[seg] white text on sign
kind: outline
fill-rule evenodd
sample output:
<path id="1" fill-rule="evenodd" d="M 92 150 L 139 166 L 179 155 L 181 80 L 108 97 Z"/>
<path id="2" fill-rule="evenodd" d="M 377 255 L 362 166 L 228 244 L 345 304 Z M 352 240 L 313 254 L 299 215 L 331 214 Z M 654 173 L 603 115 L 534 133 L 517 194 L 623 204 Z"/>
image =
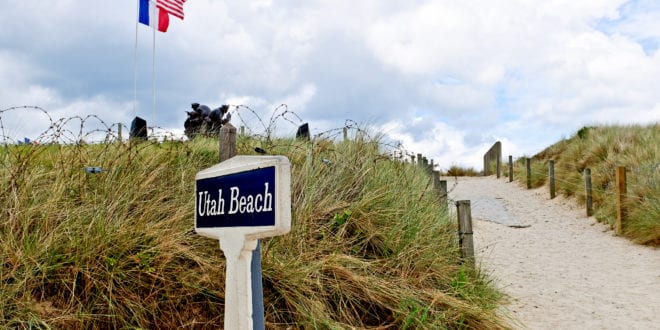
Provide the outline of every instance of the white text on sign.
<path id="1" fill-rule="evenodd" d="M 246 195 L 240 195 L 240 187 L 230 187 L 230 193 L 228 214 L 237 214 L 269 212 L 273 211 L 273 196 L 269 189 L 269 182 L 264 182 L 264 194 Z M 218 195 L 217 199 L 212 198 L 208 191 L 198 191 L 198 209 L 197 211 L 199 216 L 212 216 L 225 214 L 226 205 L 222 189 L 218 189 Z"/>

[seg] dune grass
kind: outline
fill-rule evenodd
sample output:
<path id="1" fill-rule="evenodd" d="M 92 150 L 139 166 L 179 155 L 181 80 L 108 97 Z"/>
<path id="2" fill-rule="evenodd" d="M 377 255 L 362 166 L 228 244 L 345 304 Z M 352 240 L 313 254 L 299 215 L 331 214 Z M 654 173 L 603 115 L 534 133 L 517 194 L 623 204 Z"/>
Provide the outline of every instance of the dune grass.
<path id="1" fill-rule="evenodd" d="M 113 143 L 78 145 L 5 146 L 0 153 L 0 258 L 0 328 L 222 328 L 224 301 L 224 260 L 217 241 L 197 236 L 194 231 L 194 174 L 217 162 L 217 140 L 198 138 L 193 141 L 131 144 Z M 380 152 L 377 138 L 336 143 L 319 139 L 313 143 L 240 137 L 238 143 L 239 154 L 253 154 L 254 146 L 289 157 L 292 165 L 292 233 L 262 241 L 264 296 L 267 328 L 309 328 L 326 329 L 349 328 L 502 328 L 503 322 L 495 313 L 500 296 L 481 272 L 460 264 L 454 215 L 445 213 L 427 173 L 420 168 L 391 160 Z M 102 166 L 102 173 L 86 174 L 85 166 Z"/>
<path id="2" fill-rule="evenodd" d="M 626 166 L 627 190 L 625 205 L 627 213 L 623 226 L 623 236 L 641 244 L 660 245 L 660 123 L 644 126 L 618 126 L 584 127 L 572 137 L 558 142 L 532 157 L 532 166 L 533 186 L 537 187 L 547 183 L 548 171 L 548 160 L 555 160 L 556 191 L 566 196 L 573 196 L 581 203 L 585 202 L 584 169 L 591 169 L 594 215 L 600 221 L 613 225 L 616 219 L 616 185 L 615 171 L 617 166 Z M 526 184 L 526 174 L 524 158 L 516 160 L 514 175 L 521 184 Z"/>

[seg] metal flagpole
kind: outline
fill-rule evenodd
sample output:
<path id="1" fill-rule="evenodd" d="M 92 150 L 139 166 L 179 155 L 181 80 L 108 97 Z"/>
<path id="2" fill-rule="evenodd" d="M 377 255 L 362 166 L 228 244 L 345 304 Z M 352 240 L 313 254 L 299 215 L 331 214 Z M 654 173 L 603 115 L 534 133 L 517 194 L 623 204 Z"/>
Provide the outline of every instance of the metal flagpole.
<path id="1" fill-rule="evenodd" d="M 136 109 L 137 97 L 137 64 L 138 44 L 139 14 L 140 0 L 136 1 L 137 5 L 137 16 L 138 16 L 135 23 L 135 38 L 134 61 L 134 90 L 133 111 L 133 116 L 136 117 L 137 115 Z"/>
<path id="2" fill-rule="evenodd" d="M 155 117 L 156 97 L 156 68 L 155 64 L 156 52 L 156 28 L 154 25 L 153 31 L 153 35 L 152 64 L 152 127 L 155 127 Z M 153 10 L 156 12 L 153 17 L 158 17 L 156 15 L 159 10 L 155 5 Z"/>

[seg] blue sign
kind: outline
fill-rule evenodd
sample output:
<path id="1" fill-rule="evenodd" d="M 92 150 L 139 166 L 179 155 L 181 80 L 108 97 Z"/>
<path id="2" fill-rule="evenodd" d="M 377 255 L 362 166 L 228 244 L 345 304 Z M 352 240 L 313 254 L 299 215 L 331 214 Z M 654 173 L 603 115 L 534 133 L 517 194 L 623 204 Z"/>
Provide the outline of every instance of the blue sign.
<path id="1" fill-rule="evenodd" d="M 196 180 L 196 196 L 195 207 L 197 228 L 240 227 L 275 226 L 276 195 L 275 188 L 276 166 L 271 166 L 222 176 Z"/>

